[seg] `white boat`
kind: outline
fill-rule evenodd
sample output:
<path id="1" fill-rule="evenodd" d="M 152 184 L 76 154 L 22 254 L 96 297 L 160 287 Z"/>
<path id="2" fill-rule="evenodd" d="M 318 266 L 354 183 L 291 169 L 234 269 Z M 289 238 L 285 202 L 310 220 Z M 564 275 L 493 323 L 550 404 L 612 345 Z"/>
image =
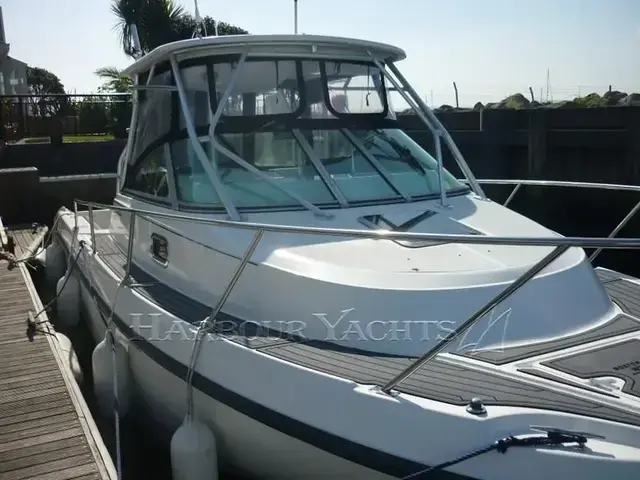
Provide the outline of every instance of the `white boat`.
<path id="1" fill-rule="evenodd" d="M 274 35 L 201 38 L 164 45 L 135 62 L 128 70 L 137 89 L 129 140 L 120 162 L 118 189 L 113 207 L 78 201 L 84 211 L 59 210 L 56 233 L 68 259 L 68 292 L 78 288 L 96 341 L 103 339 L 108 324 L 127 359 L 133 409 L 141 407 L 164 432 L 175 432 L 188 409 L 215 435 L 219 462 L 261 478 L 428 478 L 500 480 L 570 477 L 582 479 L 637 479 L 640 474 L 640 357 L 640 280 L 593 266 L 582 248 L 640 248 L 640 240 L 566 238 L 487 198 L 450 137 L 395 66 L 406 54 L 399 48 L 374 42 L 322 36 Z M 435 134 L 435 156 L 431 156 L 399 128 L 390 97 L 402 96 Z M 466 178 L 461 182 L 443 168 L 442 147 L 448 147 Z M 62 289 L 59 308 L 74 317 L 74 298 Z M 486 452 L 465 460 L 460 458 L 486 446 Z"/>

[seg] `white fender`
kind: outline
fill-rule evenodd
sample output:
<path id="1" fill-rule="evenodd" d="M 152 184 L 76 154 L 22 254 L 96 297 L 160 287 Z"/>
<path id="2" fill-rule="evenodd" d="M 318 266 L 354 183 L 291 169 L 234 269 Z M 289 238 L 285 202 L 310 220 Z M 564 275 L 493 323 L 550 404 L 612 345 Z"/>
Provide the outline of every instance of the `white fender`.
<path id="1" fill-rule="evenodd" d="M 81 384 L 83 380 L 83 374 L 77 356 L 70 340 L 66 335 L 56 332 L 56 337 L 58 341 L 59 347 L 62 353 L 64 362 L 69 368 L 73 374 L 75 379 L 78 384 Z"/>
<path id="2" fill-rule="evenodd" d="M 45 275 L 47 280 L 50 285 L 54 285 L 59 278 L 64 275 L 66 267 L 64 252 L 59 242 L 59 239 L 54 238 L 52 243 L 43 250 L 42 250 L 36 255 L 36 259 L 44 265 L 45 269 Z"/>
<path id="3" fill-rule="evenodd" d="M 67 274 L 59 279 L 56 286 L 56 293 L 57 297 L 56 302 L 58 321 L 62 324 L 69 327 L 73 327 L 78 324 L 80 317 L 80 286 L 78 281 L 72 272 L 67 272 Z"/>
<path id="4" fill-rule="evenodd" d="M 96 346 L 92 354 L 93 387 L 98 405 L 102 414 L 107 417 L 115 417 L 114 388 L 114 370 L 113 353 L 110 333 L 106 332 L 105 338 Z M 128 354 L 124 346 L 116 340 L 115 345 L 118 401 L 118 414 L 121 418 L 125 416 L 129 410 L 130 392 L 130 374 L 128 360 Z"/>
<path id="5" fill-rule="evenodd" d="M 218 480 L 218 467 L 216 443 L 214 435 L 204 423 L 187 416 L 172 437 L 170 447 L 172 474 L 172 480 Z"/>

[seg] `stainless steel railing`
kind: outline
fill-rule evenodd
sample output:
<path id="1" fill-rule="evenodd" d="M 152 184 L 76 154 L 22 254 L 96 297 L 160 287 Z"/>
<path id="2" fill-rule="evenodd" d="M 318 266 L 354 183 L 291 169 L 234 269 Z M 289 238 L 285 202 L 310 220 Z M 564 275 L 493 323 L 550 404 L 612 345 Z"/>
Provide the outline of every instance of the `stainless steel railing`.
<path id="1" fill-rule="evenodd" d="M 597 183 L 566 181 L 544 180 L 521 180 L 499 179 L 484 179 L 476 181 L 481 184 L 490 185 L 516 185 L 502 205 L 508 206 L 522 186 L 562 187 L 592 189 L 609 190 L 633 192 L 640 192 L 640 186 L 630 185 Z M 629 211 L 610 233 L 607 238 L 615 238 L 617 234 L 621 231 L 636 214 L 640 209 L 640 199 Z M 603 247 L 597 247 L 589 258 L 592 263 L 601 252 Z M 469 183 L 465 180 L 459 180 L 463 183 Z"/>
<path id="2" fill-rule="evenodd" d="M 556 247 L 548 254 L 483 306 L 474 312 L 466 321 L 461 324 L 431 349 L 392 379 L 380 389 L 386 393 L 391 393 L 392 389 L 418 370 L 458 338 L 465 334 L 475 323 L 514 293 L 567 250 L 569 246 L 564 245 Z"/>
<path id="3" fill-rule="evenodd" d="M 289 226 L 259 223 L 241 222 L 140 209 L 76 200 L 74 204 L 75 227 L 78 232 L 78 206 L 83 206 L 88 208 L 92 249 L 95 254 L 96 246 L 94 221 L 96 208 L 122 212 L 130 214 L 128 232 L 124 284 L 134 289 L 136 285 L 130 277 L 133 256 L 136 222 L 138 218 L 153 217 L 255 231 L 253 240 L 241 258 L 241 264 L 246 264 L 265 232 L 290 233 L 372 239 L 415 240 L 429 241 L 440 243 L 482 244 L 501 245 L 554 247 L 554 249 L 497 295 L 489 301 L 431 349 L 382 387 L 382 391 L 389 394 L 400 384 L 473 326 L 476 322 L 533 278 L 556 259 L 572 247 L 596 248 L 596 255 L 603 249 L 640 249 L 640 238 L 613 238 L 620 230 L 635 214 L 640 207 L 640 201 L 607 238 L 571 237 L 495 237 L 472 235 L 414 233 L 380 230 L 366 230 Z M 479 183 L 489 184 L 516 185 L 514 192 L 523 185 L 558 186 L 589 188 L 599 188 L 626 191 L 640 191 L 640 186 L 604 184 L 587 184 L 576 182 L 562 182 L 535 180 L 479 180 Z M 241 275 L 237 274 L 231 278 L 225 289 L 226 297 L 217 303 L 211 322 L 215 322 L 215 313 L 220 311 Z"/>
<path id="4" fill-rule="evenodd" d="M 147 216 L 247 230 L 257 230 L 261 229 L 267 232 L 307 234 L 372 239 L 380 239 L 433 242 L 490 245 L 532 246 L 551 247 L 565 245 L 571 247 L 615 249 L 640 249 L 640 238 L 563 237 L 511 237 L 489 236 L 454 234 L 440 234 L 401 232 L 382 230 L 365 230 L 313 227 L 289 226 L 251 222 L 241 222 L 171 213 L 160 212 L 143 209 L 133 209 L 125 207 L 76 200 L 76 205 L 125 212 L 135 215 Z"/>

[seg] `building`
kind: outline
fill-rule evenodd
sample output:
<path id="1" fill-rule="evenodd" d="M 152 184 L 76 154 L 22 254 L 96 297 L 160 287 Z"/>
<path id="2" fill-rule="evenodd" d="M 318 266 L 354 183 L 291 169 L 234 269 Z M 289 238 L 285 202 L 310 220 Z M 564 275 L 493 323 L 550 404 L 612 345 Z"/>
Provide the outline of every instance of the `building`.
<path id="1" fill-rule="evenodd" d="M 2 13 L 2 8 L 0 5 L 0 95 L 11 95 L 28 94 L 28 89 L 26 77 L 27 75 L 27 64 L 9 56 L 10 46 L 6 40 L 3 16 Z"/>

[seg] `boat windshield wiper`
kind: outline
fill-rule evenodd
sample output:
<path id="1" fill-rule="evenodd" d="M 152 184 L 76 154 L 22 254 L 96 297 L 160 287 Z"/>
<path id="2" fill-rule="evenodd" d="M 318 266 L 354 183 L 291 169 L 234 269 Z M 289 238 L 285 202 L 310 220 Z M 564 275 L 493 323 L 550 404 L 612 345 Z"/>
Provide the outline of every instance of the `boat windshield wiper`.
<path id="1" fill-rule="evenodd" d="M 393 150 L 398 156 L 394 156 L 388 153 L 378 154 L 373 153 L 371 154 L 379 158 L 383 158 L 387 160 L 405 163 L 413 170 L 419 173 L 423 174 L 427 173 L 422 163 L 416 158 L 408 147 L 401 145 L 398 141 L 387 134 L 387 133 L 380 130 L 375 130 L 374 134 L 363 140 L 363 144 L 368 146 L 372 144 L 376 136 L 382 138 Z"/>

